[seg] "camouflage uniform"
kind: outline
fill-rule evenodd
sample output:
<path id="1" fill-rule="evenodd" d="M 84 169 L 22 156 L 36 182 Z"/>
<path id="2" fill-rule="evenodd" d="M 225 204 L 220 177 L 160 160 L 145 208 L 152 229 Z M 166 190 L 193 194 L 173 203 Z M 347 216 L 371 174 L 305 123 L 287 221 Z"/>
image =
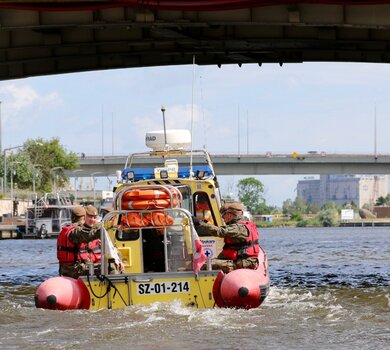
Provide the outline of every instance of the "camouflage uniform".
<path id="1" fill-rule="evenodd" d="M 81 226 L 76 224 L 75 228 L 69 235 L 69 241 L 76 246 L 78 246 L 82 243 L 88 243 L 96 239 L 100 239 L 100 234 L 101 224 L 98 224 L 91 228 L 85 225 Z M 86 275 L 88 271 L 88 267 L 86 263 L 82 262 L 77 262 L 74 264 L 61 264 L 59 271 L 60 275 L 76 278 L 77 279 L 81 275 Z"/>
<path id="2" fill-rule="evenodd" d="M 245 243 L 249 235 L 249 233 L 245 225 L 238 223 L 244 220 L 242 216 L 237 216 L 231 220 L 224 226 L 220 227 L 209 224 L 200 221 L 196 228 L 199 236 L 203 236 L 210 235 L 224 238 L 229 237 L 233 243 Z M 221 269 L 223 272 L 228 273 L 236 269 L 245 268 L 255 269 L 258 265 L 258 259 L 253 257 L 247 258 L 238 258 L 237 260 L 225 259 L 222 251 L 217 258 L 212 259 L 212 269 Z"/>

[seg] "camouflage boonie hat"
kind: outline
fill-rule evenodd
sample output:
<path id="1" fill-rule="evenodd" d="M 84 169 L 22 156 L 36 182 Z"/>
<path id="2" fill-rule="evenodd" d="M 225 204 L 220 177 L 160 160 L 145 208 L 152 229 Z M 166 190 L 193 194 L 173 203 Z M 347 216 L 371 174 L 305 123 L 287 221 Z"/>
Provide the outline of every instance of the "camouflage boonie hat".
<path id="1" fill-rule="evenodd" d="M 239 211 L 243 212 L 243 205 L 239 202 L 226 202 L 228 203 L 224 203 L 220 209 L 220 213 L 223 214 L 229 211 L 234 213 L 238 214 Z"/>
<path id="2" fill-rule="evenodd" d="M 98 211 L 97 208 L 91 205 L 89 205 L 85 207 L 86 214 L 90 216 L 96 216 L 98 215 Z"/>
<path id="3" fill-rule="evenodd" d="M 72 215 L 78 217 L 84 216 L 86 215 L 86 211 L 84 207 L 80 206 L 79 206 L 72 208 Z"/>

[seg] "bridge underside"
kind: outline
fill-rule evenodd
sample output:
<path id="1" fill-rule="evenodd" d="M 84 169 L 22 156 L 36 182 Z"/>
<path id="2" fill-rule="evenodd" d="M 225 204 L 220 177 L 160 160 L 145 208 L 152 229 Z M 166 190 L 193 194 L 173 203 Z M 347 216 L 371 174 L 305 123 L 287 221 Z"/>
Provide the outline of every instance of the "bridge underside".
<path id="1" fill-rule="evenodd" d="M 8 1 L 0 0 L 0 80 L 73 72 L 119 68 L 190 64 L 195 54 L 197 64 L 203 65 L 285 63 L 315 62 L 320 61 L 367 62 L 390 63 L 390 5 L 385 1 L 332 1 L 322 5 L 320 0 L 307 3 L 296 1 L 279 1 L 279 5 L 247 7 L 255 1 L 235 0 L 230 3 L 246 4 L 244 8 L 227 9 L 219 8 L 216 12 L 194 6 L 208 1 L 181 1 L 185 4 L 192 3 L 193 7 L 163 7 L 164 3 L 181 3 L 177 1 L 138 1 L 134 0 L 114 1 Z M 266 5 L 272 1 L 261 1 L 255 3 Z M 375 5 L 356 5 L 362 3 L 380 3 Z M 216 0 L 210 3 L 224 3 Z"/>

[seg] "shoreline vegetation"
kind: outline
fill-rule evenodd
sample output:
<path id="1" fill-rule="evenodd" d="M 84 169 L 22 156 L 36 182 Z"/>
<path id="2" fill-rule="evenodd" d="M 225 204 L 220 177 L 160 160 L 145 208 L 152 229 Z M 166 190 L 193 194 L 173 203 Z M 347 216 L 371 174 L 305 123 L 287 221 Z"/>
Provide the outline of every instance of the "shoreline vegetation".
<path id="1" fill-rule="evenodd" d="M 346 200 L 343 204 L 339 204 L 333 201 L 324 202 L 321 206 L 314 203 L 307 203 L 305 199 L 298 196 L 293 200 L 289 197 L 284 201 L 281 207 L 267 205 L 264 195 L 264 187 L 261 181 L 253 177 L 245 178 L 240 180 L 237 186 L 238 194 L 238 200 L 242 202 L 246 209 L 252 214 L 253 220 L 258 227 L 359 227 L 390 226 L 390 193 L 386 197 L 380 196 L 370 203 L 365 203 L 361 207 L 351 200 Z"/>
<path id="2" fill-rule="evenodd" d="M 273 221 L 264 221 L 259 218 L 256 214 L 253 219 L 257 227 L 261 228 L 284 227 L 356 227 L 379 226 L 390 226 L 390 218 L 374 218 L 364 219 L 342 220 L 338 220 L 334 222 L 330 225 L 325 225 L 320 221 L 319 217 L 304 217 L 300 220 L 294 220 L 287 216 L 283 217 L 276 217 L 271 220 Z"/>

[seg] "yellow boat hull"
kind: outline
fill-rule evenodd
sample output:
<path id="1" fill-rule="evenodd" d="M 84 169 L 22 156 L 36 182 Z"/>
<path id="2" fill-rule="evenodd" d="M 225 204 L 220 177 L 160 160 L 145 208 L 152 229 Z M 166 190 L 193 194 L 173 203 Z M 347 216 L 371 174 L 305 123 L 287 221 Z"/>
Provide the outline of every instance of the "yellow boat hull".
<path id="1" fill-rule="evenodd" d="M 81 279 L 85 284 L 91 296 L 90 305 L 90 309 L 96 310 L 104 308 L 113 309 L 119 309 L 131 305 L 147 305 L 157 302 L 170 302 L 179 300 L 185 306 L 200 308 L 213 308 L 215 304 L 212 291 L 213 285 L 218 274 L 218 271 L 200 271 L 197 278 L 190 272 L 156 274 L 118 275 L 111 275 L 101 280 L 96 277 L 82 277 Z"/>

